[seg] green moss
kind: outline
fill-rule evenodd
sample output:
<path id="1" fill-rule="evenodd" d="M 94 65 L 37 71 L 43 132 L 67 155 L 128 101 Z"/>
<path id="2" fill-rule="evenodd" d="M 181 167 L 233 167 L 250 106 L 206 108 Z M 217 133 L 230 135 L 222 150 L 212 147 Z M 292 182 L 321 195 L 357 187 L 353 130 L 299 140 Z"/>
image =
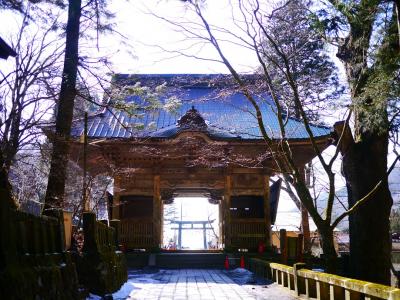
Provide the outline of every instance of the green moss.
<path id="1" fill-rule="evenodd" d="M 127 280 L 127 266 L 125 257 L 123 253 L 112 251 L 101 251 L 103 252 L 87 253 L 83 253 L 83 257 L 77 257 L 77 266 L 79 281 L 93 293 L 99 295 L 105 295 L 117 291 Z"/>
<path id="2" fill-rule="evenodd" d="M 392 291 L 396 290 L 395 288 L 379 284 L 369 283 L 364 288 L 364 292 L 375 297 L 386 299 L 389 299 L 389 296 Z"/>
<path id="3" fill-rule="evenodd" d="M 76 273 L 74 277 L 74 267 L 65 265 L 59 266 L 55 265 L 51 266 L 34 266 L 12 265 L 14 266 L 9 266 L 1 273 L 0 280 L 0 295 L 7 295 L 7 299 L 13 300 L 18 299 L 24 300 L 29 299 L 47 299 L 56 300 L 79 299 Z M 63 272 L 64 269 L 68 269 L 68 271 Z"/>
<path id="4" fill-rule="evenodd" d="M 76 272 L 74 264 L 65 257 L 63 253 L 54 254 L 49 247 L 57 242 L 57 237 L 52 235 L 47 234 L 48 226 L 56 226 L 56 230 L 60 230 L 57 224 L 57 220 L 53 218 L 33 216 L 19 211 L 4 210 L 0 212 L 2 215 L 2 226 L 0 228 L 0 237 L 1 241 L 6 247 L 1 249 L 0 258 L 1 265 L 0 282 L 0 298 L 15 300 L 20 299 L 27 300 L 31 299 L 56 300 L 79 299 L 78 290 L 78 284 Z M 24 254 L 27 252 L 31 253 L 28 255 Z"/>

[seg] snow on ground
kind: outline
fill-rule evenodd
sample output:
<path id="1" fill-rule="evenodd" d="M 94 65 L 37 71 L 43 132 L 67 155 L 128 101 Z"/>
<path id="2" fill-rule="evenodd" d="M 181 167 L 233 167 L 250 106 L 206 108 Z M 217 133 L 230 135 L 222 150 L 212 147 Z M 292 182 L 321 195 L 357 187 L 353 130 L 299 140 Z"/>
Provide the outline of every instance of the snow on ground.
<path id="1" fill-rule="evenodd" d="M 131 294 L 135 291 L 139 290 L 141 285 L 146 284 L 156 284 L 161 282 L 155 277 L 154 272 L 148 272 L 141 270 L 129 270 L 128 275 L 128 281 L 122 286 L 120 290 L 112 294 L 114 300 L 120 300 L 129 298 Z M 102 297 L 95 295 L 91 294 L 86 300 L 101 300 Z"/>
<path id="2" fill-rule="evenodd" d="M 230 278 L 240 285 L 249 284 L 253 284 L 257 282 L 257 280 L 253 273 L 246 269 L 242 268 L 236 268 L 236 269 L 228 271 L 228 274 Z"/>

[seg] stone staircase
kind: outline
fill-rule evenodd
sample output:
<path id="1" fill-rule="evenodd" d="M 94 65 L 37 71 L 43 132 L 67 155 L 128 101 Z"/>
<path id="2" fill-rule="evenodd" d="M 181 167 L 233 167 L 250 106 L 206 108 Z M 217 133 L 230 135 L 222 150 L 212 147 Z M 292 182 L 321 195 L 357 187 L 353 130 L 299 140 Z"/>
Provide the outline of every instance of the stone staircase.
<path id="1" fill-rule="evenodd" d="M 151 254 L 147 252 L 139 253 L 126 253 L 126 257 L 128 268 L 132 269 L 148 267 L 166 268 L 175 269 L 183 268 L 208 269 L 223 269 L 226 257 L 226 253 L 221 252 L 197 251 L 177 251 L 175 252 L 164 252 Z M 240 258 L 234 258 L 234 255 L 229 255 L 229 262 L 232 267 L 238 266 Z"/>

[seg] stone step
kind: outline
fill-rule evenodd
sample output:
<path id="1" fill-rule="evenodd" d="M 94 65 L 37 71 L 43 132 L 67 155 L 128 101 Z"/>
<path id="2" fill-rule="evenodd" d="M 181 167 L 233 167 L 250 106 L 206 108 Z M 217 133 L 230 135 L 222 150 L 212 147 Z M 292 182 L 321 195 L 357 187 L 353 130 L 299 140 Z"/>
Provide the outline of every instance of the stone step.
<path id="1" fill-rule="evenodd" d="M 224 263 L 226 255 L 222 253 L 161 253 L 156 255 L 156 263 L 157 267 L 162 268 L 169 268 L 173 269 L 178 268 L 208 268 L 221 269 L 224 267 Z"/>
<path id="2" fill-rule="evenodd" d="M 144 252 L 143 253 L 127 252 L 129 253 L 125 253 L 127 265 L 129 269 L 133 269 L 142 268 L 148 266 L 149 259 L 149 255 L 151 254 Z"/>

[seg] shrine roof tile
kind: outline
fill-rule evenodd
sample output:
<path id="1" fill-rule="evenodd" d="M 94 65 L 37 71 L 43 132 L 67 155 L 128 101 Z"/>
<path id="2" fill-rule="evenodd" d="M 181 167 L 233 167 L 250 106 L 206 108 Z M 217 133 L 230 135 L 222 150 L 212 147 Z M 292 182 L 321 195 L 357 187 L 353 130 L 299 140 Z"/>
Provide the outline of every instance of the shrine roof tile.
<path id="1" fill-rule="evenodd" d="M 113 80 L 119 83 L 123 81 L 133 83 L 140 81 L 143 86 L 152 86 L 164 83 L 167 87 L 165 93 L 157 96 L 161 106 L 157 109 L 148 110 L 143 106 L 132 115 L 112 107 L 114 99 L 109 99 L 110 108 L 89 115 L 88 124 L 88 137 L 93 138 L 170 138 L 175 136 L 183 129 L 178 126 L 178 120 L 193 106 L 200 113 L 207 125 L 205 133 L 213 139 L 224 139 L 251 140 L 263 139 L 257 123 L 254 109 L 244 95 L 234 90 L 231 83 L 224 84 L 230 88 L 225 89 L 216 83 L 220 83 L 221 79 L 230 80 L 228 75 L 212 75 L 184 74 L 180 75 L 168 74 L 148 75 L 119 75 Z M 277 139 L 281 137 L 277 117 L 269 96 L 261 92 L 256 92 L 254 96 L 260 107 L 265 126 L 270 136 Z M 308 135 L 302 122 L 293 118 L 288 118 L 285 127 L 287 139 L 307 139 Z M 329 136 L 331 128 L 324 126 L 312 125 L 311 129 L 315 137 Z M 72 136 L 79 136 L 83 134 L 83 120 L 74 120 L 72 128 Z M 126 103 L 140 104 L 145 101 L 141 96 L 130 96 L 125 99 Z M 179 104 L 174 110 L 168 110 L 167 105 L 172 98 L 177 99 Z"/>

